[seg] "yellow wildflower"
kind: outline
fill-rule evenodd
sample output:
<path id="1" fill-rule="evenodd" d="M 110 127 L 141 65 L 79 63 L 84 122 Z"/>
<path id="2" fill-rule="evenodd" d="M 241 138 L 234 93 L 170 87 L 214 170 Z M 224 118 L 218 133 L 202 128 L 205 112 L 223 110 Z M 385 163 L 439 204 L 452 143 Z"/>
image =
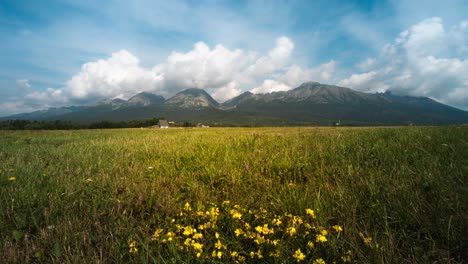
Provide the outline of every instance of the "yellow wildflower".
<path id="1" fill-rule="evenodd" d="M 294 236 L 295 235 L 297 231 L 295 227 L 288 227 L 286 231 L 290 236 Z"/>
<path id="2" fill-rule="evenodd" d="M 271 257 L 280 257 L 280 253 L 277 249 L 276 251 L 272 252 L 271 251 L 268 255 Z"/>
<path id="3" fill-rule="evenodd" d="M 314 248 L 314 243 L 311 241 L 310 240 L 307 244 L 307 247 L 310 249 Z"/>
<path id="4" fill-rule="evenodd" d="M 343 231 L 342 227 L 338 225 L 335 225 L 331 227 L 337 232 L 342 232 Z"/>
<path id="5" fill-rule="evenodd" d="M 192 234 L 196 233 L 196 229 L 194 229 L 190 226 L 186 226 L 185 228 L 184 226 L 184 230 L 183 235 L 188 236 L 192 235 Z"/>
<path id="6" fill-rule="evenodd" d="M 251 251 L 249 254 L 251 258 L 254 258 L 255 256 L 255 252 Z"/>
<path id="7" fill-rule="evenodd" d="M 268 228 L 268 224 L 264 224 L 263 226 L 257 226 L 255 229 L 258 233 L 266 235 L 269 234 L 273 234 L 275 230 Z"/>
<path id="8" fill-rule="evenodd" d="M 217 231 L 215 234 L 215 238 L 218 239 L 219 239 L 219 233 Z"/>
<path id="9" fill-rule="evenodd" d="M 211 217 L 212 220 L 216 220 L 219 215 L 219 208 L 215 207 L 213 207 L 209 209 L 211 210 L 206 212 L 207 215 L 211 216 Z"/>
<path id="10" fill-rule="evenodd" d="M 234 251 L 232 252 L 230 253 L 232 254 L 230 254 L 232 258 L 234 258 L 238 256 L 238 252 Z"/>
<path id="11" fill-rule="evenodd" d="M 84 181 L 87 183 L 93 182 L 93 179 L 89 178 L 88 178 Z M 14 178 L 13 176 L 12 178 Z"/>
<path id="12" fill-rule="evenodd" d="M 196 255 L 197 258 L 200 258 L 201 254 L 201 252 L 198 252 Z"/>
<path id="13" fill-rule="evenodd" d="M 14 177 L 9 177 L 8 180 L 10 181 L 14 181 L 17 179 Z"/>
<path id="14" fill-rule="evenodd" d="M 300 249 L 297 249 L 294 254 L 293 257 L 294 258 L 295 258 L 297 262 L 303 261 L 305 259 L 306 255 L 303 254 Z"/>
<path id="15" fill-rule="evenodd" d="M 184 245 L 189 246 L 191 245 L 192 239 L 188 238 L 184 241 Z"/>
<path id="16" fill-rule="evenodd" d="M 260 244 L 265 243 L 265 238 L 262 236 L 258 234 L 257 235 L 255 240 L 254 238 L 254 241 L 255 243 Z"/>
<path id="17" fill-rule="evenodd" d="M 321 231 L 321 233 L 324 237 L 325 236 L 328 234 L 327 229 L 326 231 L 325 229 Z"/>
<path id="18" fill-rule="evenodd" d="M 197 216 L 199 216 L 204 217 L 205 215 L 206 214 L 202 211 L 198 211 L 196 212 Z"/>
<path id="19" fill-rule="evenodd" d="M 152 237 L 152 240 L 155 240 L 160 237 L 161 232 L 162 234 L 163 229 L 156 229 Z"/>
<path id="20" fill-rule="evenodd" d="M 235 235 L 238 236 L 244 233 L 243 232 L 241 229 L 236 229 L 235 231 Z"/>
<path id="21" fill-rule="evenodd" d="M 367 244 L 371 243 L 372 239 L 371 237 L 365 237 L 363 233 L 361 231 L 359 234 L 362 238 L 365 244 Z"/>
<path id="22" fill-rule="evenodd" d="M 258 259 L 262 259 L 263 257 L 261 250 L 259 249 L 255 254 L 257 255 Z"/>
<path id="23" fill-rule="evenodd" d="M 232 209 L 230 212 L 231 216 L 232 214 L 233 219 L 241 219 L 242 215 L 242 214 L 237 211 L 238 210 Z"/>
<path id="24" fill-rule="evenodd" d="M 371 243 L 372 239 L 371 237 L 366 237 L 368 238 L 364 238 L 364 243 L 367 244 Z"/>
<path id="25" fill-rule="evenodd" d="M 341 256 L 341 258 L 344 263 L 349 262 L 351 262 L 351 257 L 348 255 L 344 256 Z"/>
<path id="26" fill-rule="evenodd" d="M 166 234 L 168 238 L 167 240 L 170 241 L 174 240 L 173 239 L 174 236 L 175 238 L 175 233 L 171 231 L 168 231 L 170 232 L 166 232 L 168 233 Z"/>
<path id="27" fill-rule="evenodd" d="M 195 249 L 193 250 L 200 251 L 200 253 L 203 249 L 203 244 L 195 242 L 195 243 L 192 244 L 192 247 Z"/>
<path id="28" fill-rule="evenodd" d="M 215 246 L 216 249 L 221 249 L 223 245 L 222 244 L 219 239 L 218 241 L 217 239 L 217 241 L 214 246 Z"/>
<path id="29" fill-rule="evenodd" d="M 313 264 L 326 264 L 326 262 L 321 258 L 317 258 L 319 259 L 315 259 L 313 262 Z"/>
<path id="30" fill-rule="evenodd" d="M 192 210 L 191 205 L 187 202 L 184 206 L 184 211 L 190 212 Z"/>
<path id="31" fill-rule="evenodd" d="M 306 210 L 306 214 L 310 215 L 311 218 L 315 219 L 316 217 L 314 211 L 314 210 L 307 208 Z"/>
<path id="32" fill-rule="evenodd" d="M 301 217 L 297 216 L 293 216 L 293 225 L 301 225 L 303 223 L 303 219 Z"/>
<path id="33" fill-rule="evenodd" d="M 276 218 L 272 220 L 272 224 L 276 226 L 280 226 L 282 223 L 283 222 L 279 219 Z"/>
<path id="34" fill-rule="evenodd" d="M 222 258 L 222 254 L 224 254 L 220 251 L 217 252 L 216 249 L 214 252 L 213 250 L 212 256 L 213 258 L 218 257 L 216 258 L 221 259 Z"/>
<path id="35" fill-rule="evenodd" d="M 136 254 L 138 251 L 138 249 L 136 245 L 136 241 L 131 241 L 129 244 L 129 253 L 134 254 Z"/>
<path id="36" fill-rule="evenodd" d="M 230 203 L 230 201 L 228 200 L 226 200 L 222 202 L 223 207 L 225 205 L 229 205 Z"/>
<path id="37" fill-rule="evenodd" d="M 195 233 L 192 238 L 197 240 L 198 239 L 202 239 L 203 238 L 203 234 L 201 233 Z"/>
<path id="38" fill-rule="evenodd" d="M 327 238 L 323 235 L 319 234 L 320 235 L 316 235 L 316 242 L 320 242 L 323 243 L 327 242 Z"/>

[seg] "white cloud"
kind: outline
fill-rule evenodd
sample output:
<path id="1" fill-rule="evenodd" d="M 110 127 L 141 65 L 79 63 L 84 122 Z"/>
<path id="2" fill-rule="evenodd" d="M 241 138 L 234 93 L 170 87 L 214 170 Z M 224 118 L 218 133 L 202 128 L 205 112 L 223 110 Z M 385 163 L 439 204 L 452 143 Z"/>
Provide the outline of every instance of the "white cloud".
<path id="1" fill-rule="evenodd" d="M 31 85 L 29 84 L 29 80 L 27 79 L 18 79 L 17 81 L 16 79 L 17 89 L 20 91 L 24 91 L 29 90 L 30 87 L 31 89 Z"/>
<path id="2" fill-rule="evenodd" d="M 72 104 L 86 104 L 104 98 L 119 98 L 126 99 L 135 94 L 142 91 L 148 91 L 168 97 L 184 89 L 195 87 L 204 89 L 220 102 L 227 100 L 247 90 L 258 93 L 266 93 L 276 91 L 286 91 L 298 86 L 303 82 L 314 80 L 324 82 L 332 81 L 336 63 L 332 61 L 311 69 L 289 64 L 295 44 L 288 37 L 279 37 L 274 45 L 264 56 L 257 52 L 238 49 L 229 49 L 220 44 L 212 48 L 203 42 L 197 42 L 189 52 L 173 52 L 161 63 L 149 68 L 142 67 L 138 58 L 126 50 L 121 50 L 112 54 L 109 58 L 86 63 L 82 66 L 80 71 L 75 75 L 61 88 L 49 88 L 44 91 L 31 92 L 25 96 L 25 104 L 38 109 L 42 108 Z M 28 85 L 27 80 L 18 80 L 18 84 Z"/>
<path id="3" fill-rule="evenodd" d="M 262 85 L 251 90 L 250 92 L 255 93 L 266 93 L 282 91 L 287 91 L 291 89 L 291 87 L 282 83 L 278 82 L 274 80 L 266 79 L 262 84 Z"/>
<path id="4" fill-rule="evenodd" d="M 289 61 L 292 52 L 294 48 L 293 42 L 289 39 L 285 37 L 277 38 L 276 47 L 269 51 L 268 56 L 264 56 L 259 58 L 256 62 L 247 69 L 246 74 L 255 78 L 262 77 L 269 74 L 273 73 L 281 69 L 287 65 Z"/>
<path id="5" fill-rule="evenodd" d="M 359 65 L 365 72 L 353 74 L 337 83 L 341 85 L 368 92 L 379 92 L 389 89 L 396 94 L 431 97 L 445 103 L 461 107 L 468 105 L 468 63 L 467 56 L 468 30 L 465 25 L 466 20 L 448 30 L 444 27 L 442 19 L 436 17 L 424 20 L 419 23 L 400 33 L 393 43 L 386 45 L 377 58 L 368 59 Z"/>
<path id="6" fill-rule="evenodd" d="M 212 47 L 203 42 L 196 43 L 191 50 L 184 52 L 172 52 L 166 59 L 152 67 L 143 67 L 138 58 L 127 50 L 121 50 L 114 53 L 108 58 L 86 63 L 81 68 L 63 87 L 29 93 L 24 98 L 24 105 L 37 109 L 52 106 L 58 106 L 70 104 L 85 104 L 104 98 L 127 98 L 141 91 L 148 91 L 168 97 L 184 89 L 195 87 L 205 89 L 217 100 L 222 102 L 247 90 L 257 93 L 266 93 L 292 89 L 307 81 L 315 81 L 344 86 L 367 92 L 380 92 L 390 89 L 397 94 L 432 97 L 445 103 L 463 107 L 468 105 L 468 21 L 462 21 L 449 29 L 445 28 L 441 18 L 430 18 L 417 23 L 401 33 L 392 43 L 386 45 L 376 58 L 368 58 L 355 66 L 359 70 L 340 80 L 336 76 L 342 75 L 337 70 L 337 63 L 333 60 L 309 69 L 291 62 L 295 46 L 292 40 L 286 37 L 280 37 L 269 51 L 262 54 L 255 51 L 228 48 L 220 44 Z M 17 86 L 30 87 L 28 79 L 17 80 Z"/>
<path id="7" fill-rule="evenodd" d="M 233 81 L 224 86 L 214 90 L 211 94 L 213 98 L 219 102 L 223 102 L 232 98 L 242 93 L 242 90 L 238 88 L 236 83 L 237 82 Z"/>
<path id="8" fill-rule="evenodd" d="M 295 64 L 284 69 L 284 71 L 280 74 L 273 74 L 274 79 L 268 79 L 264 80 L 262 84 L 251 90 L 249 90 L 253 93 L 267 93 L 281 91 L 286 91 L 294 88 L 305 82 L 311 81 L 315 81 L 325 83 L 331 83 L 335 82 L 334 75 L 336 67 L 336 64 L 333 60 L 318 66 L 319 67 L 314 68 L 303 68 Z"/>
<path id="9" fill-rule="evenodd" d="M 365 71 L 371 69 L 375 64 L 375 59 L 371 58 L 367 58 L 367 59 L 360 63 L 359 63 L 356 65 L 358 69 Z"/>
<path id="10" fill-rule="evenodd" d="M 26 99 L 37 103 L 41 103 L 45 106 L 58 105 L 77 102 L 81 103 L 85 103 L 102 98 L 107 98 L 114 97 L 119 95 L 126 98 L 135 94 L 141 91 L 152 91 L 157 90 L 161 77 L 150 71 L 139 66 L 139 60 L 129 52 L 125 50 L 122 50 L 112 54 L 110 58 L 87 63 L 82 66 L 81 71 L 69 80 L 64 87 L 56 89 L 50 88 L 43 92 L 34 92 L 27 95 Z"/>
<path id="11" fill-rule="evenodd" d="M 126 50 L 121 50 L 112 54 L 109 58 L 86 63 L 82 66 L 80 71 L 75 75 L 61 88 L 49 88 L 45 91 L 29 93 L 26 98 L 29 103 L 45 107 L 77 103 L 88 103 L 103 98 L 127 98 L 141 91 L 147 91 L 166 96 L 170 96 L 182 90 L 193 87 L 205 89 L 217 100 L 224 101 L 233 97 L 245 90 L 262 84 L 265 89 L 290 89 L 289 85 L 281 83 L 272 79 L 282 79 L 289 84 L 294 75 L 301 75 L 301 79 L 305 81 L 316 73 L 298 66 L 288 66 L 294 47 L 293 41 L 286 37 L 281 37 L 276 40 L 276 45 L 263 57 L 256 52 L 237 49 L 231 50 L 221 45 L 211 48 L 203 42 L 199 42 L 194 45 L 193 49 L 187 52 L 172 52 L 163 63 L 158 64 L 151 68 L 146 68 L 141 66 L 138 58 Z M 272 80 L 264 82 L 267 78 Z"/>
<path id="12" fill-rule="evenodd" d="M 371 71 L 366 73 L 358 74 L 353 74 L 348 78 L 342 80 L 338 82 L 338 86 L 349 87 L 353 88 L 358 89 L 365 92 L 384 92 L 390 87 L 381 81 L 375 78 L 379 73 L 375 71 Z"/>
<path id="13" fill-rule="evenodd" d="M 38 109 L 36 107 L 32 107 L 28 105 L 27 105 L 23 102 L 3 102 L 5 103 L 0 103 L 0 113 L 3 114 L 15 114 L 19 113 L 30 112 Z"/>
<path id="14" fill-rule="evenodd" d="M 157 86 L 162 77 L 149 70 L 140 67 L 138 58 L 126 50 L 122 50 L 113 54 L 108 60 L 101 60 L 84 64 L 80 72 L 71 79 L 67 83 L 63 90 L 67 97 L 79 100 L 91 98 L 110 97 L 120 94 L 126 97 L 133 95 L 137 92 L 147 90 L 157 90 Z"/>

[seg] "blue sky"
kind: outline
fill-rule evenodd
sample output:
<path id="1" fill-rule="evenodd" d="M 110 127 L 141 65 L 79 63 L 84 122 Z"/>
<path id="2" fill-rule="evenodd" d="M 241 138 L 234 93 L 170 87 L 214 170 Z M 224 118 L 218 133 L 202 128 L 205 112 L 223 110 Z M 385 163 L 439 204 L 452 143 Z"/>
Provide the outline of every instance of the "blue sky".
<path id="1" fill-rule="evenodd" d="M 384 1 L 194 1 L 123 1 L 119 0 L 97 1 L 64 1 L 0 0 L 0 116 L 51 107 L 75 104 L 87 104 L 103 98 L 126 98 L 138 92 L 147 91 L 163 95 L 167 97 L 181 90 L 195 86 L 206 89 L 220 102 L 245 91 L 267 92 L 293 89 L 306 80 L 345 86 L 365 92 L 379 92 L 390 90 L 397 94 L 429 97 L 459 108 L 468 110 L 468 4 L 464 1 L 403 1 L 398 0 Z"/>

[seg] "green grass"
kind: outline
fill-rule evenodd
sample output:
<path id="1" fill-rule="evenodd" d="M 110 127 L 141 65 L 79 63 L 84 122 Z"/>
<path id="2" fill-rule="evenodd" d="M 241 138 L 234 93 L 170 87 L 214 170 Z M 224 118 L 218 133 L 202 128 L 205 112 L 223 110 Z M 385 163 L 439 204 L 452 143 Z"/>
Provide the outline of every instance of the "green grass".
<path id="1" fill-rule="evenodd" d="M 250 246 L 255 247 L 248 239 L 240 239 L 233 234 L 236 225 L 223 201 L 230 200 L 230 206 L 237 204 L 253 213 L 243 213 L 243 221 L 258 225 L 288 213 L 307 219 L 306 208 L 314 209 L 317 218 L 312 221 L 319 233 L 321 228 L 329 230 L 328 241 L 307 254 L 304 263 L 322 257 L 328 264 L 346 254 L 356 263 L 392 263 L 463 262 L 467 260 L 468 216 L 468 127 L 407 127 L 402 128 L 237 128 L 152 130 L 146 129 L 61 131 L 0 131 L 0 258 L 7 263 L 50 262 L 94 263 L 147 262 L 163 263 L 233 261 L 227 255 L 231 247 L 248 252 Z M 182 250 L 175 244 L 151 239 L 154 231 L 160 228 L 166 232 L 174 229 L 177 223 L 188 225 L 198 223 L 194 212 L 199 209 L 205 211 L 214 206 L 219 207 L 222 213 L 213 230 L 220 233 L 222 242 L 229 245 L 222 259 L 210 256 L 216 238 L 205 233 L 205 255 L 196 260 L 193 253 Z M 275 231 L 282 244 L 281 258 L 265 257 L 261 262 L 294 262 L 292 255 L 300 247 L 305 254 L 306 235 L 291 237 L 286 234 L 286 226 Z M 188 201 L 194 211 L 180 216 L 181 210 Z M 128 244 L 136 240 L 138 253 L 130 253 Z M 343 226 L 343 232 L 337 234 L 330 231 L 333 225 Z M 264 218 L 257 216 L 262 208 L 267 212 Z M 259 261 L 247 255 L 246 261 Z M 364 243 L 365 238 L 372 238 L 371 243 Z"/>

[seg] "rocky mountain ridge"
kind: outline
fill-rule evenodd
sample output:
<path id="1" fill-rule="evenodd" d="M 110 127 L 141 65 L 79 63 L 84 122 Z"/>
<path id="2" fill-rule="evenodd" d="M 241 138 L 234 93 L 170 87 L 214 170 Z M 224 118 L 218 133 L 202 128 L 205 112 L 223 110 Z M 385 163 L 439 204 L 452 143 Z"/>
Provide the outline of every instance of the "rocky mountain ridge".
<path id="1" fill-rule="evenodd" d="M 83 122 L 88 122 L 104 120 L 121 120 L 144 119 L 163 116 L 176 121 L 205 122 L 222 123 L 228 125 L 319 125 L 330 124 L 341 119 L 343 124 L 354 125 L 398 125 L 414 123 L 419 124 L 455 124 L 468 123 L 468 112 L 463 111 L 437 102 L 429 98 L 393 95 L 389 92 L 372 94 L 356 91 L 348 88 L 314 82 L 307 82 L 292 90 L 262 94 L 255 94 L 248 92 L 243 93 L 223 103 L 219 103 L 210 96 L 206 91 L 196 88 L 192 88 L 182 91 L 167 99 L 161 96 L 146 92 L 139 93 L 127 100 L 117 99 L 105 99 L 88 106 L 53 108 L 46 110 L 6 117 L 0 119 L 67 120 Z"/>

